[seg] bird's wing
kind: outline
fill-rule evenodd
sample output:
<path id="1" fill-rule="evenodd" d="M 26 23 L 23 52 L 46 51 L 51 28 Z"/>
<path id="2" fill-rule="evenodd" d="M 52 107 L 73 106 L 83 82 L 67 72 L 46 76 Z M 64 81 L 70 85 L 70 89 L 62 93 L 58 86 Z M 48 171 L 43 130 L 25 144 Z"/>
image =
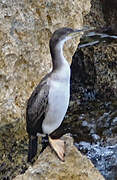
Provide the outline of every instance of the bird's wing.
<path id="1" fill-rule="evenodd" d="M 47 81 L 42 81 L 36 88 L 33 92 L 31 96 L 28 101 L 27 105 L 26 114 L 27 130 L 28 133 L 32 135 L 36 135 L 38 133 L 36 132 L 42 133 L 42 123 L 45 117 L 45 113 L 47 112 L 48 106 L 48 100 L 49 88 L 49 84 L 48 86 Z"/>

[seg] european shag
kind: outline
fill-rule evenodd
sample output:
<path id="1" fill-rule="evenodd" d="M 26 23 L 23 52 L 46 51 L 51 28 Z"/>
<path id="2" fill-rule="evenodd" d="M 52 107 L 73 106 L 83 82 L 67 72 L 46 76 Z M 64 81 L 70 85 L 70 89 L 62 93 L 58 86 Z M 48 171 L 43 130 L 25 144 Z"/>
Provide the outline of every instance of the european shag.
<path id="1" fill-rule="evenodd" d="M 66 41 L 74 37 L 78 36 L 80 32 L 90 30 L 86 28 L 79 30 L 74 30 L 70 28 L 62 28 L 55 31 L 52 36 L 49 43 L 50 51 L 52 60 L 53 68 L 51 72 L 44 77 L 35 89 L 29 99 L 27 104 L 26 115 L 27 131 L 29 135 L 29 143 L 28 160 L 30 163 L 35 155 L 36 155 L 37 151 L 37 137 L 38 133 L 44 135 L 48 138 L 50 146 L 52 147 L 58 156 L 63 162 L 64 160 L 65 148 L 64 141 L 60 139 L 55 139 L 52 137 L 52 133 L 60 126 L 63 120 L 67 110 L 69 104 L 70 92 L 70 67 L 68 63 L 63 54 L 63 46 Z"/>

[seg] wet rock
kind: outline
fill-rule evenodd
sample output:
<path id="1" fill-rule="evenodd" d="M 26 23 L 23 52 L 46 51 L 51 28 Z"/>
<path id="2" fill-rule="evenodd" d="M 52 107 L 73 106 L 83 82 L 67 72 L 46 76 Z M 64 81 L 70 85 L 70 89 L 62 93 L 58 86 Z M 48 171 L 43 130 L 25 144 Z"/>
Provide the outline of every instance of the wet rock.
<path id="1" fill-rule="evenodd" d="M 79 152 L 73 144 L 73 140 L 70 136 L 66 135 L 62 138 L 66 141 L 66 151 L 65 162 L 61 162 L 50 148 L 51 147 L 47 147 L 44 152 L 40 155 L 38 159 L 32 167 L 30 166 L 27 171 L 23 174 L 16 177 L 14 180 L 28 180 L 28 179 L 32 180 L 36 180 L 38 179 L 43 180 L 47 179 L 48 180 L 58 180 L 62 179 L 67 180 L 67 179 L 72 180 L 95 180 L 104 180 L 104 178 L 99 173 L 88 159 Z"/>
<path id="2" fill-rule="evenodd" d="M 104 15 L 105 21 L 106 21 L 107 31 L 108 32 L 111 34 L 116 34 L 117 36 L 117 19 L 116 21 L 117 17 L 117 1 L 115 0 L 110 0 L 112 1 L 108 0 L 102 0 L 102 7 Z"/>
<path id="3" fill-rule="evenodd" d="M 95 69 L 94 62 L 89 60 L 87 61 L 85 60 L 83 51 L 78 47 L 75 53 L 72 58 L 71 69 L 71 94 L 78 93 L 79 93 L 80 99 L 83 101 L 94 101 L 95 99 L 96 93 L 94 87 L 96 80 L 96 73 Z"/>
<path id="4" fill-rule="evenodd" d="M 76 0 L 72 1 L 70 0 L 66 1 L 58 0 L 55 2 L 54 0 L 34 1 L 29 1 L 21 0 L 23 1 L 14 0 L 1 0 L 0 5 L 0 69 L 0 124 L 14 121 L 18 119 L 24 119 L 25 108 L 25 104 L 27 99 L 30 95 L 33 89 L 37 84 L 45 73 L 49 72 L 51 67 L 51 59 L 49 49 L 49 40 L 53 32 L 57 29 L 64 26 L 68 26 L 74 28 L 82 27 L 83 23 L 83 16 L 89 12 L 90 8 L 90 0 Z M 79 38 L 73 42 L 75 43 L 67 43 L 67 47 L 65 47 L 65 53 L 67 57 L 70 61 L 78 42 Z"/>

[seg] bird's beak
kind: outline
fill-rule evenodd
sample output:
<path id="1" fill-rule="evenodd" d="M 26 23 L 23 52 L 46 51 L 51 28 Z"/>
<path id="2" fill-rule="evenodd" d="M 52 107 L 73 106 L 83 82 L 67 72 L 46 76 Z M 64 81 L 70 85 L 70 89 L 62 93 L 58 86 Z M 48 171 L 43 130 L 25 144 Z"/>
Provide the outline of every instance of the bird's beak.
<path id="1" fill-rule="evenodd" d="M 92 27 L 88 27 L 86 26 L 81 29 L 74 30 L 73 32 L 68 35 L 69 37 L 70 35 L 73 39 L 73 37 L 77 37 L 81 32 L 85 32 L 89 31 L 87 32 L 94 30 L 96 28 Z"/>

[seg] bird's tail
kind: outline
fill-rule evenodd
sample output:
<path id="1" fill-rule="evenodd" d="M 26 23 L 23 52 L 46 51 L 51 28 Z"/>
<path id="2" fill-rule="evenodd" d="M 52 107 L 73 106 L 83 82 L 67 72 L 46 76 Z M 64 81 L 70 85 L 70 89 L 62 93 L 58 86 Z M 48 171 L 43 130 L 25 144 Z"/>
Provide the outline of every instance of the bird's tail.
<path id="1" fill-rule="evenodd" d="M 32 162 L 32 160 L 35 156 L 37 153 L 37 143 L 38 137 L 36 136 L 29 136 L 29 142 L 28 155 L 28 162 Z"/>

